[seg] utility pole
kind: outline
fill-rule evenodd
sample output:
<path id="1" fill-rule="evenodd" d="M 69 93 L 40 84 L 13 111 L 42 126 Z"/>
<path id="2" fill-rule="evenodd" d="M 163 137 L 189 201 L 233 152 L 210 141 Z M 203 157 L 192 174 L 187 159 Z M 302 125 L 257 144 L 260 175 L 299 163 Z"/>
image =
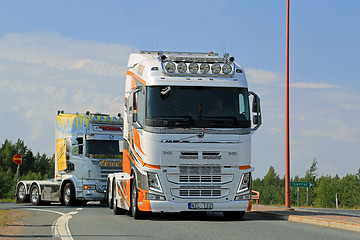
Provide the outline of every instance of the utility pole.
<path id="1" fill-rule="evenodd" d="M 285 155 L 286 159 L 285 166 L 285 206 L 289 208 L 290 208 L 290 140 L 289 113 L 289 31 L 290 9 L 290 0 L 287 0 L 287 14 L 286 35 L 286 127 L 285 131 L 286 139 L 286 148 Z"/>

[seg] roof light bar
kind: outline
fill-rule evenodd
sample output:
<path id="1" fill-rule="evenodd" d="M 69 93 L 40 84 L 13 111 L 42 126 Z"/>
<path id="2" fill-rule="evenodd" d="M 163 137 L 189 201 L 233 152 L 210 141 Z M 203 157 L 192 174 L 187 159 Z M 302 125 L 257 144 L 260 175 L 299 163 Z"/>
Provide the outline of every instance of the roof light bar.
<path id="1" fill-rule="evenodd" d="M 234 57 L 229 57 L 229 54 L 224 54 L 223 58 L 218 57 L 218 54 L 210 53 L 188 53 L 166 52 L 157 52 L 159 56 L 158 58 L 161 63 L 163 73 L 170 75 L 175 75 L 186 76 L 190 75 L 207 76 L 217 76 L 228 77 L 232 76 L 235 72 L 235 68 Z"/>

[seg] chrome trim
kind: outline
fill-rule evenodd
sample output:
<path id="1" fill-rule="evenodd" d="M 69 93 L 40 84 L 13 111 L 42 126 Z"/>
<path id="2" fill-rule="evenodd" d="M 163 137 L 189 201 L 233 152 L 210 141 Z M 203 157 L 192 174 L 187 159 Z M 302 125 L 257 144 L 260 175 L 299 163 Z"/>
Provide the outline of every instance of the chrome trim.
<path id="1" fill-rule="evenodd" d="M 158 127 L 143 126 L 143 130 L 150 133 L 165 134 L 192 134 L 194 135 L 186 138 L 188 138 L 197 137 L 197 133 L 200 131 L 204 131 L 205 135 L 209 134 L 234 135 L 246 135 L 251 133 L 251 129 L 249 128 L 229 128 L 225 129 L 225 128 L 221 129 L 217 128 L 218 129 L 208 128 L 204 130 L 201 128 L 191 128 L 186 129 L 176 128 Z"/>

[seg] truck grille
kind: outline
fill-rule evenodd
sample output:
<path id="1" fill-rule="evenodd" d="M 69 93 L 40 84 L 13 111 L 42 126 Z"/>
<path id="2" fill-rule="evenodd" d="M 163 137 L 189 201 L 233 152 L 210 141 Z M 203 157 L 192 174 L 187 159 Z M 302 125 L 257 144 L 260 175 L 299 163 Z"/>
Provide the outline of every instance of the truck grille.
<path id="1" fill-rule="evenodd" d="M 227 188 L 220 188 L 220 186 L 211 188 L 212 187 L 197 188 L 196 186 L 192 187 L 188 186 L 183 186 L 180 188 L 175 188 L 171 189 L 171 192 L 172 196 L 180 198 L 220 198 L 225 197 L 229 195 L 229 189 Z"/>
<path id="2" fill-rule="evenodd" d="M 205 175 L 180 175 L 179 178 L 179 182 L 182 183 L 220 183 L 221 181 L 221 176 Z"/>
<path id="3" fill-rule="evenodd" d="M 180 190 L 179 193 L 181 197 L 205 197 L 217 197 L 221 196 L 221 190 L 200 190 L 194 189 L 196 190 Z"/>
<path id="4" fill-rule="evenodd" d="M 178 184 L 191 183 L 198 183 L 200 184 L 204 183 L 208 184 L 210 183 L 219 184 L 223 184 L 231 182 L 233 180 L 233 176 L 232 174 L 212 175 L 187 175 L 172 173 L 174 174 L 167 174 L 167 180 L 170 182 Z"/>
<path id="5" fill-rule="evenodd" d="M 221 174 L 221 167 L 219 166 L 180 166 L 180 173 L 183 174 Z"/>

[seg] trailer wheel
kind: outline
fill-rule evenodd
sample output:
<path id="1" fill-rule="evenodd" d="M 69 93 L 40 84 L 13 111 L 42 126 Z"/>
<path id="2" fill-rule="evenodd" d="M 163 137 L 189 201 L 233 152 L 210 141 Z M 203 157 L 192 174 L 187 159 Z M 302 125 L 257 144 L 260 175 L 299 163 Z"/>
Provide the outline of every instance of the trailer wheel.
<path id="1" fill-rule="evenodd" d="M 137 187 L 136 180 L 135 177 L 133 181 L 132 180 L 132 185 L 131 202 L 131 213 L 135 220 L 136 219 L 143 219 L 145 217 L 145 213 L 144 212 L 139 210 L 138 207 L 138 192 Z"/>
<path id="2" fill-rule="evenodd" d="M 64 203 L 66 206 L 70 206 L 74 205 L 76 199 L 75 198 L 75 189 L 72 183 L 70 183 L 70 182 L 66 184 L 63 190 L 63 195 L 62 200 L 63 198 Z"/>
<path id="3" fill-rule="evenodd" d="M 110 188 L 110 181 L 108 181 L 107 184 L 107 199 L 106 197 L 108 207 L 111 209 L 113 209 L 113 198 L 112 200 L 113 196 L 112 198 L 113 194 L 113 189 L 115 188 L 111 187 L 113 188 Z M 109 190 L 111 189 L 111 193 Z"/>
<path id="4" fill-rule="evenodd" d="M 222 213 L 224 214 L 224 217 L 228 220 L 241 220 L 245 214 L 245 211 L 226 211 Z"/>
<path id="5" fill-rule="evenodd" d="M 112 189 L 112 201 L 113 211 L 115 215 L 125 214 L 123 213 L 127 212 L 123 209 L 117 207 L 117 200 L 116 189 L 115 191 L 116 187 L 116 182 L 114 178 Z"/>
<path id="6" fill-rule="evenodd" d="M 26 188 L 24 183 L 19 183 L 17 187 L 16 192 L 17 202 L 22 203 L 26 201 L 27 197 L 26 192 Z"/>
<path id="7" fill-rule="evenodd" d="M 40 190 L 38 186 L 38 185 L 35 184 L 31 186 L 30 193 L 30 200 L 32 204 L 32 205 L 36 206 L 41 204 L 41 199 Z"/>

